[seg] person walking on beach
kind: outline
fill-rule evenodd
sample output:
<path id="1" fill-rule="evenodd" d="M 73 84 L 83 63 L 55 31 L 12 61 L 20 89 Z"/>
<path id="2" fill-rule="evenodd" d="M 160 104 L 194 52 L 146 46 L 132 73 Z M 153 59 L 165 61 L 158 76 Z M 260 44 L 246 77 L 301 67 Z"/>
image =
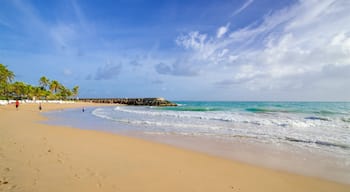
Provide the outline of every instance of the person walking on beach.
<path id="1" fill-rule="evenodd" d="M 40 102 L 39 104 L 39 109 L 40 113 L 42 109 L 42 106 Z"/>
<path id="2" fill-rule="evenodd" d="M 17 99 L 15 104 L 17 111 L 19 106 L 19 101 Z"/>

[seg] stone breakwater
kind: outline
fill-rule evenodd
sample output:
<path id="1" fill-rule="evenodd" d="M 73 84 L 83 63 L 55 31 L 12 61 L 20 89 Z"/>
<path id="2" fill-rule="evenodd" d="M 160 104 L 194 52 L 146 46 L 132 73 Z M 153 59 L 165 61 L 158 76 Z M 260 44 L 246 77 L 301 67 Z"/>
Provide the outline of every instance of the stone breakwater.
<path id="1" fill-rule="evenodd" d="M 84 102 L 103 103 L 116 104 L 131 105 L 150 106 L 177 106 L 177 104 L 164 99 L 165 98 L 82 98 L 78 100 Z"/>

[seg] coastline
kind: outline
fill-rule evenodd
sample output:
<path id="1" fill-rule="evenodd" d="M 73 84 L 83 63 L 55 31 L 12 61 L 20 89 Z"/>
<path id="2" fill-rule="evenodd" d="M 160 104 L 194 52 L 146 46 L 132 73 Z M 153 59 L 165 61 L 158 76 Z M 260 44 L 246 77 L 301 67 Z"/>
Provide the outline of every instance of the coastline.
<path id="1" fill-rule="evenodd" d="M 36 104 L 22 104 L 17 112 L 13 105 L 0 106 L 0 120 L 1 124 L 0 133 L 0 171 L 1 181 L 0 190 L 9 191 L 64 191 L 176 191 L 262 191 L 322 191 L 346 191 L 350 190 L 350 185 L 340 184 L 335 182 L 252 166 L 234 161 L 174 147 L 171 146 L 113 134 L 89 130 L 84 130 L 60 126 L 47 125 L 38 123 L 46 119 L 39 112 Z M 101 106 L 101 104 L 78 103 L 74 104 L 45 104 L 43 111 L 92 106 Z"/>

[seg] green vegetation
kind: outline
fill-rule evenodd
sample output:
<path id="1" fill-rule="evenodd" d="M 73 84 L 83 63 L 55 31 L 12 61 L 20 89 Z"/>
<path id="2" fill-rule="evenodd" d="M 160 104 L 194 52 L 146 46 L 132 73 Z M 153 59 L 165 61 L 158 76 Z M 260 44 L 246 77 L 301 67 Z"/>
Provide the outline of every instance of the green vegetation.
<path id="1" fill-rule="evenodd" d="M 8 67 L 0 63 L 0 100 L 3 99 L 44 99 L 53 100 L 60 99 L 64 100 L 76 98 L 79 90 L 79 86 L 76 86 L 71 90 L 67 88 L 59 82 L 55 80 L 50 81 L 47 77 L 43 76 L 39 79 L 39 85 L 35 86 L 21 82 L 15 81 L 14 83 L 15 74 L 7 68 Z"/>

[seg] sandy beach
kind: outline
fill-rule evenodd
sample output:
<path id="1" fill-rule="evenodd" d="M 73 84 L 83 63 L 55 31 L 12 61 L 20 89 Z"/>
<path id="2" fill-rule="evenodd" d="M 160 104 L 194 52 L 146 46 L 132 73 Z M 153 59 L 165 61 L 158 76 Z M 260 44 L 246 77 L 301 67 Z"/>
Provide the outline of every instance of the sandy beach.
<path id="1" fill-rule="evenodd" d="M 350 185 L 342 184 L 325 180 L 257 167 L 221 158 L 170 146 L 109 133 L 58 126 L 46 125 L 42 123 L 46 119 L 40 114 L 37 104 L 21 104 L 18 112 L 13 105 L 0 106 L 0 191 L 31 191 L 36 192 L 45 191 L 249 191 L 346 191 L 350 191 Z M 73 104 L 43 104 L 43 111 L 54 110 L 60 110 L 73 107 L 92 106 L 96 104 L 77 103 Z"/>

